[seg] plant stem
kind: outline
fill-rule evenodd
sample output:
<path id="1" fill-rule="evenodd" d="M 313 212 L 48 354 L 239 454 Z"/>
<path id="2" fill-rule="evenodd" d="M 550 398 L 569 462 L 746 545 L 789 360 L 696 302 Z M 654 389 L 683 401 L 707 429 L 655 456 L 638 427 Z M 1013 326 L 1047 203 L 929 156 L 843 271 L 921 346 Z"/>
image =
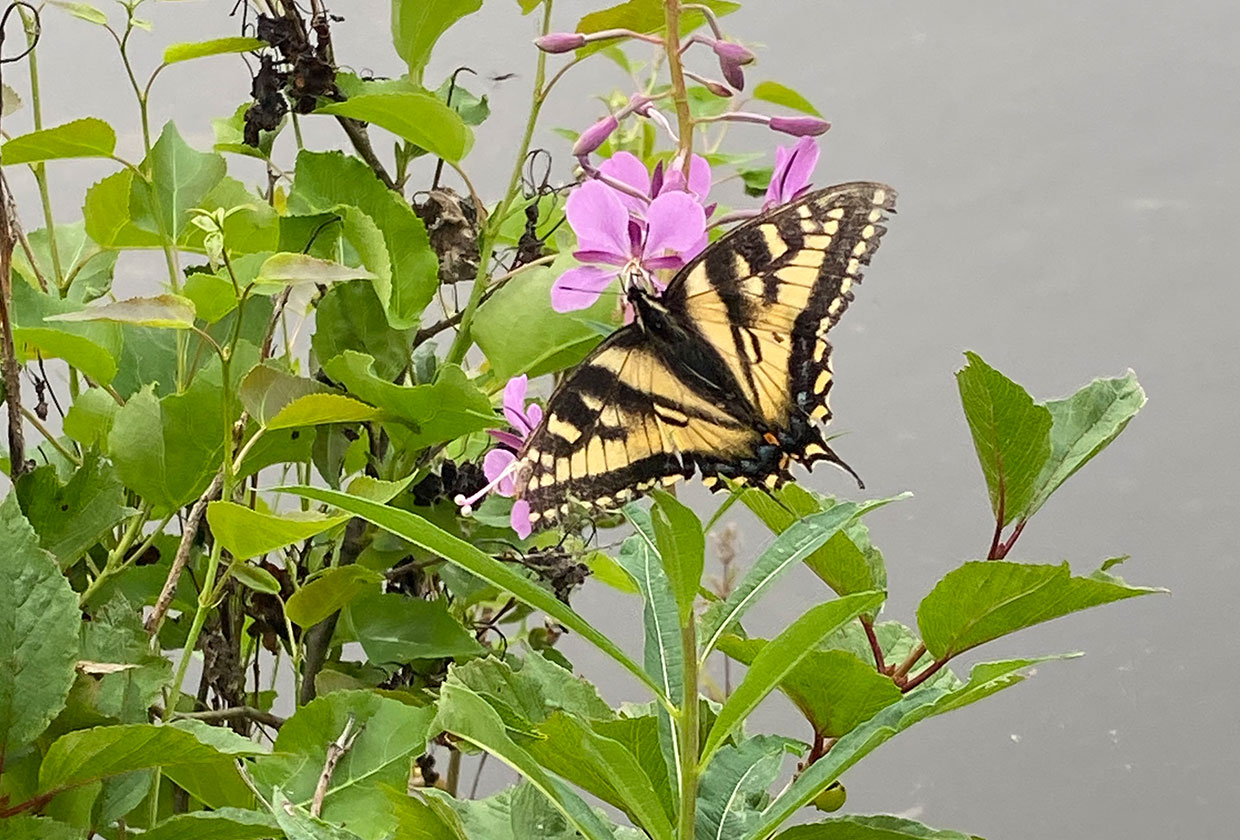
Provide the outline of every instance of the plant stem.
<path id="1" fill-rule="evenodd" d="M 684 690 L 682 700 L 676 718 L 680 748 L 680 797 L 678 831 L 676 836 L 680 838 L 693 838 L 695 833 L 697 792 L 699 768 L 699 741 L 698 658 L 695 617 L 691 615 L 686 625 L 681 628 Z"/>
<path id="2" fill-rule="evenodd" d="M 893 680 L 900 684 L 911 669 L 926 652 L 926 647 L 924 643 L 919 641 L 900 665 L 891 674 Z"/>
<path id="3" fill-rule="evenodd" d="M 680 0 L 664 0 L 665 25 L 666 29 L 664 44 L 671 84 L 672 98 L 677 115 L 679 138 L 678 156 L 682 158 L 683 171 L 687 179 L 690 170 L 692 146 L 693 123 L 690 111 L 680 51 L 680 33 L 679 29 L 681 9 Z"/>
<path id="4" fill-rule="evenodd" d="M 472 320 L 488 286 L 488 273 L 491 254 L 496 236 L 519 188 L 522 169 L 531 144 L 540 111 L 545 99 L 544 85 L 546 77 L 546 53 L 538 49 L 538 53 L 530 111 L 506 191 L 493 213 L 487 220 L 479 237 L 479 249 L 480 257 L 474 284 L 465 308 L 462 312 L 458 332 L 445 359 L 447 363 L 459 364 L 464 358 L 472 343 L 471 332 Z M 544 0 L 540 35 L 549 34 L 551 23 L 552 0 Z"/>
<path id="5" fill-rule="evenodd" d="M 31 166 L 39 191 L 45 225 L 48 235 L 48 246 L 56 282 L 62 296 L 67 290 L 62 269 L 57 241 L 55 235 L 55 226 L 47 183 L 44 163 L 39 163 Z M 37 54 L 35 33 L 31 31 L 26 10 L 19 6 L 18 10 L 26 29 L 28 46 L 30 50 L 28 58 L 33 126 L 36 132 L 43 128 Z"/>

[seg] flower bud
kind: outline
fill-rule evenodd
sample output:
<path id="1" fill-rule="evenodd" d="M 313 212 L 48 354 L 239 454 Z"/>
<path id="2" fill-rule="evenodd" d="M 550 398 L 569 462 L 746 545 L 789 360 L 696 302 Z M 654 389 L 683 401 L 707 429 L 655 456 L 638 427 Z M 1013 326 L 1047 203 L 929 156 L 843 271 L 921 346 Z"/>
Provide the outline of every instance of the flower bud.
<path id="1" fill-rule="evenodd" d="M 726 81 L 737 90 L 744 90 L 744 76 L 742 67 L 751 63 L 755 60 L 755 55 L 749 50 L 741 45 L 727 41 L 717 40 L 711 43 L 711 47 L 718 57 L 721 71 Z"/>
<path id="2" fill-rule="evenodd" d="M 795 136 L 816 136 L 825 133 L 831 126 L 830 122 L 816 117 L 808 116 L 771 116 L 768 124 L 771 129 Z"/>
<path id="3" fill-rule="evenodd" d="M 545 52 L 555 54 L 571 52 L 586 45 L 586 37 L 582 33 L 568 32 L 556 32 L 539 37 L 534 42 L 539 49 Z"/>
<path id="4" fill-rule="evenodd" d="M 617 117 L 609 115 L 593 124 L 582 133 L 574 145 L 572 151 L 573 155 L 579 157 L 587 155 L 598 149 L 618 127 Z"/>

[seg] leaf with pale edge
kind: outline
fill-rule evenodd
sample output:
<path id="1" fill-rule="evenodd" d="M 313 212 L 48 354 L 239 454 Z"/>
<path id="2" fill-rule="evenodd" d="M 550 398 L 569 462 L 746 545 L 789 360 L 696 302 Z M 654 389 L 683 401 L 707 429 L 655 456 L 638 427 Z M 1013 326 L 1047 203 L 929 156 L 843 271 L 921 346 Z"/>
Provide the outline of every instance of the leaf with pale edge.
<path id="1" fill-rule="evenodd" d="M 773 840 L 978 840 L 975 835 L 967 835 L 956 831 L 935 829 L 910 819 L 889 815 L 856 815 L 850 814 L 828 819 L 818 823 L 793 827 L 777 835 Z"/>
<path id="2" fill-rule="evenodd" d="M 0 161 L 5 165 L 32 163 L 55 159 L 97 157 L 111 157 L 115 150 L 116 134 L 109 124 L 97 118 L 83 118 L 56 127 L 39 130 L 12 138 L 0 146 Z"/>

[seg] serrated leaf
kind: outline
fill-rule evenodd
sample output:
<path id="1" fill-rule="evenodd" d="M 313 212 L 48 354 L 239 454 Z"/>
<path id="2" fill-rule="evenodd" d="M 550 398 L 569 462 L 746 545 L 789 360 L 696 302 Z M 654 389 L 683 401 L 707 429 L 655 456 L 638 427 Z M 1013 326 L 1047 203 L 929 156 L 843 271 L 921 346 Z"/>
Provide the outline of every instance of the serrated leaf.
<path id="1" fill-rule="evenodd" d="M 759 652 L 747 670 L 744 678 L 725 702 L 702 747 L 702 763 L 704 767 L 723 742 L 809 653 L 827 636 L 858 616 L 875 608 L 882 603 L 886 594 L 879 592 L 855 594 L 816 605 L 805 612 Z"/>
<path id="2" fill-rule="evenodd" d="M 163 294 L 152 297 L 137 297 L 88 307 L 84 309 L 46 317 L 46 321 L 82 322 L 93 321 L 103 321 L 159 328 L 190 329 L 194 327 L 195 309 L 192 301 L 180 295 Z"/>
<path id="3" fill-rule="evenodd" d="M 341 102 L 328 103 L 319 107 L 316 112 L 357 119 L 383 128 L 438 157 L 455 162 L 465 157 L 473 142 L 472 134 L 457 113 L 430 94 L 417 92 L 367 93 Z"/>
<path id="4" fill-rule="evenodd" d="M 1118 600 L 1163 591 L 1151 588 L 1127 586 L 1120 578 L 1073 577 L 1068 565 L 1037 565 L 998 561 L 972 561 L 948 573 L 923 600 L 918 608 L 918 623 L 926 648 L 937 658 L 949 657 L 1001 636 L 1074 612 Z"/>
<path id="5" fill-rule="evenodd" d="M 1050 436 L 1050 454 L 1035 484 L 1034 497 L 1026 516 L 1030 516 L 1040 508 L 1057 488 L 1116 438 L 1146 402 L 1146 397 L 1133 372 L 1129 371 L 1126 376 L 1110 379 L 1096 379 L 1067 399 L 1050 401 L 1044 405 L 1052 417 Z"/>
<path id="6" fill-rule="evenodd" d="M 85 229 L 88 235 L 102 247 L 114 249 L 129 248 L 158 248 L 161 242 L 157 233 L 139 227 L 133 220 L 131 200 L 135 175 L 131 169 L 123 169 L 97 182 L 87 190 L 83 209 Z"/>
<path id="7" fill-rule="evenodd" d="M 78 599 L 50 553 L 39 547 L 38 537 L 21 512 L 16 494 L 10 494 L 0 504 L 0 579 L 4 582 L 0 589 L 0 755 L 15 755 L 39 735 L 63 706 L 75 677 L 74 668 L 78 653 L 77 627 L 80 622 Z"/>
<path id="8" fill-rule="evenodd" d="M 765 101 L 818 117 L 822 116 L 810 101 L 793 89 L 777 82 L 766 80 L 756 85 L 753 91 L 753 97 L 758 100 Z"/>
<path id="9" fill-rule="evenodd" d="M 286 601 L 285 614 L 290 620 L 304 628 L 312 626 L 339 610 L 367 590 L 375 587 L 383 580 L 383 576 L 362 566 L 348 565 L 329 569 L 302 586 Z"/>
<path id="10" fill-rule="evenodd" d="M 198 42 L 177 43 L 168 46 L 163 53 L 163 63 L 172 64 L 189 60 L 216 55 L 249 52 L 267 47 L 268 43 L 257 38 L 241 37 L 227 37 Z"/>
<path id="11" fill-rule="evenodd" d="M 963 407 L 989 492 L 993 512 L 1003 525 L 1027 515 L 1033 496 L 1035 484 L 1050 455 L 1052 416 L 1046 408 L 1035 404 L 1031 396 L 1019 385 L 988 365 L 976 353 L 966 352 L 968 364 L 956 374 Z"/>
<path id="12" fill-rule="evenodd" d="M 769 789 L 781 772 L 784 758 L 788 752 L 788 740 L 767 734 L 741 740 L 737 745 L 725 745 L 702 775 L 699 783 L 695 839 L 700 840 L 727 840 L 740 836 L 760 819 L 760 812 L 769 802 Z"/>
<path id="13" fill-rule="evenodd" d="M 97 118 L 84 118 L 51 128 L 39 130 L 15 137 L 0 145 L 0 163 L 7 165 L 33 163 L 56 159 L 100 157 L 111 157 L 115 151 L 116 134 L 109 124 Z"/>
<path id="14" fill-rule="evenodd" d="M 362 840 L 357 835 L 340 826 L 334 825 L 311 814 L 306 808 L 289 801 L 280 789 L 276 788 L 272 794 L 271 810 L 280 829 L 289 840 Z"/>
<path id="15" fill-rule="evenodd" d="M 934 829 L 914 820 L 890 815 L 856 815 L 850 814 L 828 819 L 818 823 L 793 827 L 777 835 L 775 840 L 978 840 L 975 835 L 968 835 L 955 831 Z"/>
<path id="16" fill-rule="evenodd" d="M 176 815 L 164 820 L 142 834 L 143 840 L 259 840 L 270 837 L 279 831 L 277 823 L 271 815 L 257 811 L 226 807 L 211 811 L 198 811 Z"/>
<path id="17" fill-rule="evenodd" d="M 146 724 L 98 727 L 66 733 L 51 744 L 40 768 L 40 790 L 44 792 L 58 791 L 134 771 L 156 767 L 183 767 L 207 764 L 218 761 L 224 754 L 187 732 L 171 726 L 158 726 Z M 255 745 L 252 753 L 257 754 L 263 751 Z"/>
<path id="18" fill-rule="evenodd" d="M 168 122 L 140 168 L 149 174 L 150 182 L 132 180 L 128 203 L 128 216 L 138 228 L 179 240 L 188 225 L 190 210 L 198 206 L 210 192 L 225 176 L 226 164 L 218 153 L 196 151 L 184 141 L 173 123 Z"/>
<path id="19" fill-rule="evenodd" d="M 124 491 L 111 465 L 94 454 L 88 453 L 67 483 L 62 485 L 53 466 L 42 466 L 22 477 L 17 483 L 16 493 L 27 519 L 38 534 L 42 547 L 51 553 L 62 568 L 68 568 L 126 517 L 128 509 L 125 504 Z"/>
<path id="20" fill-rule="evenodd" d="M 256 278 L 256 282 L 293 285 L 310 284 L 328 284 L 360 279 L 373 281 L 377 275 L 364 268 L 348 266 L 298 253 L 277 253 L 268 258 L 263 264 Z"/>

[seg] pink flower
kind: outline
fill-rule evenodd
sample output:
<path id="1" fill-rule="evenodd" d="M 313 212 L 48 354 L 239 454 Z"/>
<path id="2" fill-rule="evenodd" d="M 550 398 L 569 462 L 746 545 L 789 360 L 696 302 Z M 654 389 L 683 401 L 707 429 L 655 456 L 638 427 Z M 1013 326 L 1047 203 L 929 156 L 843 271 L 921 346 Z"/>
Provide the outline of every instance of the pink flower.
<path id="1" fill-rule="evenodd" d="M 577 235 L 579 248 L 573 254 L 583 265 L 565 272 L 554 283 L 551 292 L 553 309 L 561 313 L 591 306 L 617 277 L 639 274 L 657 284 L 652 273 L 664 269 L 680 269 L 706 243 L 705 212 L 698 198 L 689 192 L 664 189 L 639 211 L 640 200 L 633 196 L 625 196 L 596 179 L 583 184 L 569 196 L 566 206 L 567 220 Z M 625 161 L 615 168 L 617 178 L 628 184 L 630 177 L 637 181 L 637 172 Z M 648 194 L 652 187 L 643 169 L 642 181 L 630 185 Z"/>
<path id="2" fill-rule="evenodd" d="M 608 178 L 629 186 L 635 191 L 652 199 L 667 191 L 678 190 L 693 193 L 699 201 L 704 202 L 712 185 L 712 173 L 709 163 L 701 156 L 693 155 L 690 162 L 690 172 L 687 182 L 680 167 L 674 167 L 665 173 L 661 163 L 656 167 L 653 177 L 642 162 L 632 153 L 621 151 L 599 165 L 599 172 Z M 634 214 L 644 215 L 646 204 L 632 195 L 620 192 L 621 200 Z"/>
<path id="3" fill-rule="evenodd" d="M 811 136 L 802 137 L 791 147 L 777 147 L 776 152 L 776 163 L 763 205 L 764 210 L 779 206 L 797 199 L 809 189 L 811 176 L 819 156 L 819 150 L 816 142 Z"/>
<path id="4" fill-rule="evenodd" d="M 509 449 L 497 447 L 487 453 L 483 461 L 483 470 L 488 482 L 482 489 L 468 498 L 458 494 L 455 500 L 465 515 L 470 515 L 475 504 L 490 491 L 510 498 L 516 491 L 515 478 L 519 464 L 515 453 L 542 420 L 542 408 L 536 403 L 525 401 L 528 377 L 522 375 L 509 380 L 504 390 L 503 412 L 513 431 L 490 431 L 491 435 Z M 510 518 L 511 526 L 523 540 L 532 532 L 529 503 L 518 499 L 513 506 Z"/>

